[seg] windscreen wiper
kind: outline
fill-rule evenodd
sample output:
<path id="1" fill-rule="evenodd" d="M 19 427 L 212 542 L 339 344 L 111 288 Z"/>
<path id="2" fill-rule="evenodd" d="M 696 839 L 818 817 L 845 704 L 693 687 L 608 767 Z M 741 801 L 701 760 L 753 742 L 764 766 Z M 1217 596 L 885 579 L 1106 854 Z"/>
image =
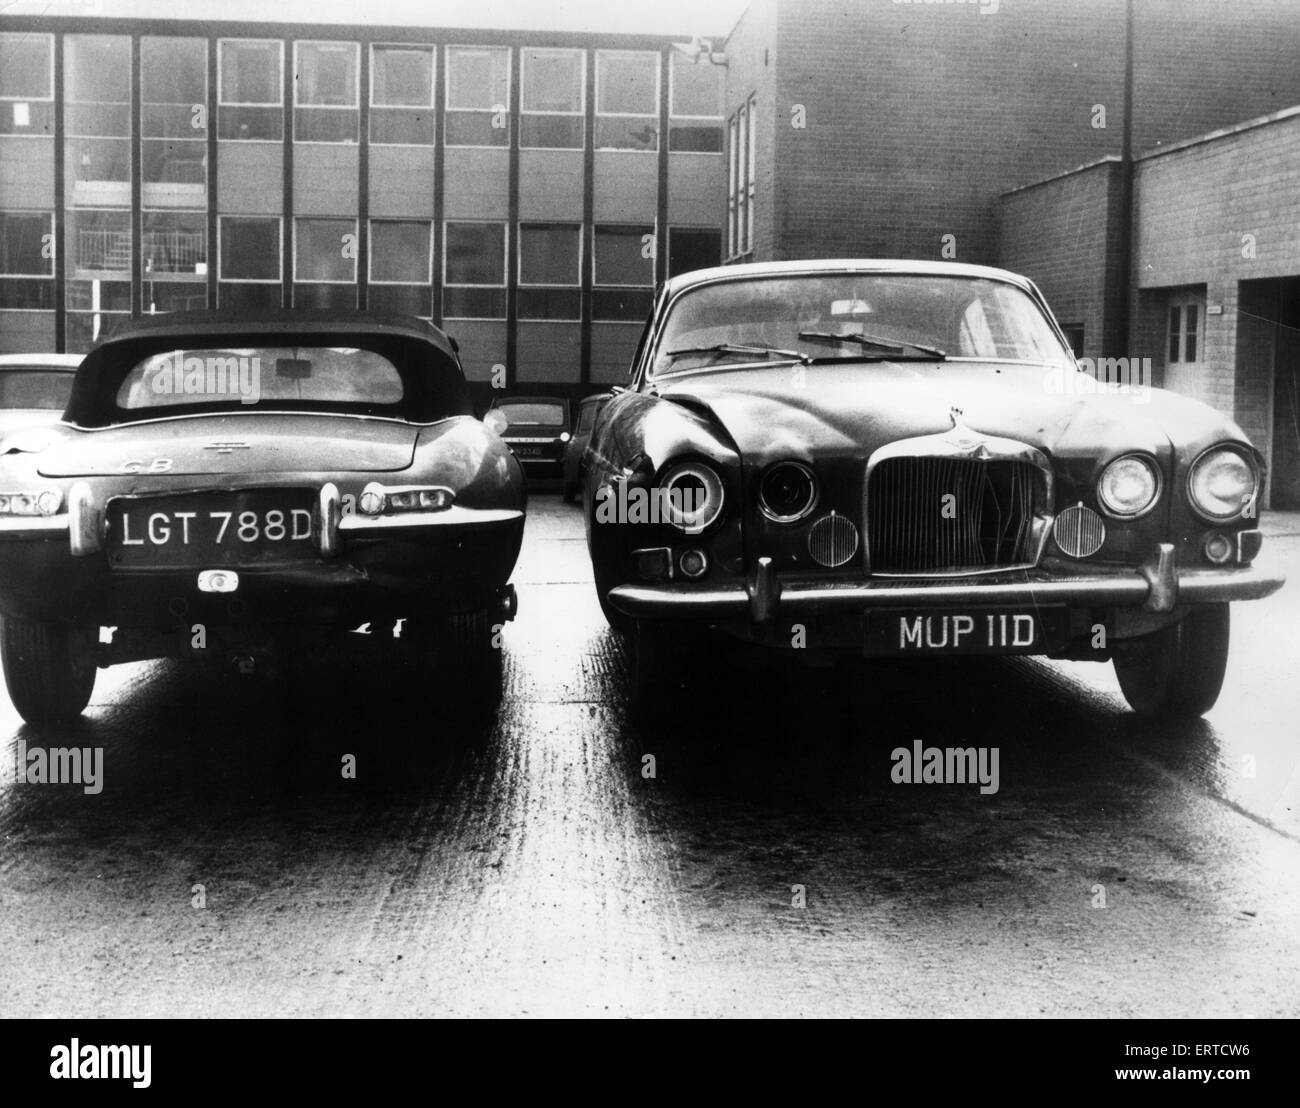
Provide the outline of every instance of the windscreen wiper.
<path id="1" fill-rule="evenodd" d="M 690 355 L 721 354 L 749 354 L 780 358 L 807 364 L 810 360 L 809 356 L 802 352 L 764 346 L 727 343 L 711 344 L 713 345 L 677 349 L 665 352 L 665 356 L 673 358 Z"/>
<path id="2" fill-rule="evenodd" d="M 798 336 L 802 339 L 855 343 L 864 346 L 868 346 L 886 353 L 902 355 L 908 349 L 915 350 L 939 360 L 946 360 L 946 353 L 938 348 L 904 340 L 892 341 L 869 335 L 860 331 L 846 332 L 801 331 Z"/>

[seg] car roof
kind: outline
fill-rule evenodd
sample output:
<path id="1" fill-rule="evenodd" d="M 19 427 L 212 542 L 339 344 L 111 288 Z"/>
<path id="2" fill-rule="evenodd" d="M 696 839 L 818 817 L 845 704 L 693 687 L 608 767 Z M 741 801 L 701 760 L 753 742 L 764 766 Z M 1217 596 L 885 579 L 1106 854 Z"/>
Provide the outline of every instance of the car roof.
<path id="1" fill-rule="evenodd" d="M 240 308 L 175 312 L 146 316 L 126 321 L 100 342 L 96 349 L 121 342 L 132 342 L 147 338 L 208 339 L 230 334 L 291 334 L 302 331 L 318 335 L 366 334 L 420 339 L 435 345 L 454 358 L 455 349 L 446 333 L 419 317 L 347 310 L 291 309 L 244 310 Z"/>
<path id="2" fill-rule="evenodd" d="M 14 354 L 0 355 L 0 370 L 7 368 L 45 369 L 56 370 L 71 370 L 76 368 L 84 358 L 82 354 L 32 353 L 30 354 Z"/>
<path id="3" fill-rule="evenodd" d="M 690 287 L 716 281 L 752 277 L 792 276 L 825 273 L 854 273 L 951 276 L 999 280 L 1015 284 L 1026 290 L 1032 289 L 1032 283 L 1024 276 L 1000 268 L 966 263 L 904 259 L 797 259 L 781 261 L 735 264 L 691 271 L 669 279 L 666 286 L 669 293 L 674 294 Z"/>

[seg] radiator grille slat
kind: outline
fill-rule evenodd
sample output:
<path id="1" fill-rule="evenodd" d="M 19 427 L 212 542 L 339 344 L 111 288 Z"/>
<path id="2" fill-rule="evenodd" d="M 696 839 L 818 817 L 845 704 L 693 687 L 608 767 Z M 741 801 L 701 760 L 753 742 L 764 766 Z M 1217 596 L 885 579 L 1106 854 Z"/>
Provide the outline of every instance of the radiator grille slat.
<path id="1" fill-rule="evenodd" d="M 866 529 L 872 572 L 898 574 L 956 572 L 1021 564 L 1031 560 L 1034 495 L 1037 471 L 1031 463 L 1001 459 L 986 460 L 935 456 L 887 458 L 873 469 L 868 488 Z"/>

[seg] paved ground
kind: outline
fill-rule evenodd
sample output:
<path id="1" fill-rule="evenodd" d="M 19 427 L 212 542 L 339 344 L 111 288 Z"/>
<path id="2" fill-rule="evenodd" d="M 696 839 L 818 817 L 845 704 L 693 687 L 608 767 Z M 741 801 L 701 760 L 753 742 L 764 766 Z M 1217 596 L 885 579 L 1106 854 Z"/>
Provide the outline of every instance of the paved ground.
<path id="1" fill-rule="evenodd" d="M 1300 1015 L 1300 678 L 1295 651 L 1300 595 L 1300 515 L 1269 520 L 1266 557 L 1288 564 L 1294 582 L 1273 599 L 1234 608 L 1234 650 L 1224 698 L 1203 723 L 1142 726 L 1124 710 L 1108 667 L 1018 661 L 858 666 L 819 672 L 749 669 L 717 657 L 712 695 L 651 728 L 626 717 L 624 653 L 597 610 L 577 512 L 545 494 L 534 499 L 519 574 L 521 618 L 507 630 L 507 705 L 494 726 L 471 728 L 447 709 L 458 693 L 426 675 L 343 660 L 296 683 L 201 677 L 169 664 L 120 667 L 103 675 L 82 727 L 37 736 L 0 700 L 0 1013 L 33 1016 L 569 1014 L 1292 1016 Z M 1001 789 L 890 783 L 891 750 L 919 739 L 930 745 L 998 745 Z M 14 782 L 17 742 L 104 748 L 103 793 Z M 356 780 L 341 777 L 343 755 L 357 757 Z"/>

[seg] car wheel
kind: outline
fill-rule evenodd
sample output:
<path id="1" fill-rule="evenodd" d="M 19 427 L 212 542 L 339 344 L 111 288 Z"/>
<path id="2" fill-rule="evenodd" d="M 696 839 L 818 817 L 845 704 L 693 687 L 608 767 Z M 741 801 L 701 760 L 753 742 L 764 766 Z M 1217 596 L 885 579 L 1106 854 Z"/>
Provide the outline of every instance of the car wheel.
<path id="1" fill-rule="evenodd" d="M 646 717 L 660 717 L 671 711 L 688 711 L 693 688 L 694 664 L 697 660 L 697 641 L 689 628 L 643 620 L 633 620 L 631 633 L 627 636 L 629 675 L 629 700 L 634 713 Z"/>
<path id="2" fill-rule="evenodd" d="M 11 701 L 24 720 L 32 724 L 49 724 L 69 721 L 78 717 L 89 702 L 96 677 L 96 667 L 77 662 L 72 647 L 72 631 L 57 624 L 40 623 L 0 616 L 0 660 Z"/>
<path id="3" fill-rule="evenodd" d="M 1227 603 L 1195 606 L 1183 620 L 1154 634 L 1117 642 L 1113 659 L 1115 671 L 1126 699 L 1135 712 L 1142 716 L 1187 719 L 1200 717 L 1215 704 L 1222 686 L 1229 648 L 1229 607 Z"/>
<path id="4" fill-rule="evenodd" d="M 446 675 L 453 683 L 451 687 L 465 694 L 469 709 L 494 709 L 500 702 L 502 694 L 503 668 L 502 653 L 489 610 L 482 609 L 471 612 L 454 614 L 445 618 L 439 645 L 440 664 Z"/>

